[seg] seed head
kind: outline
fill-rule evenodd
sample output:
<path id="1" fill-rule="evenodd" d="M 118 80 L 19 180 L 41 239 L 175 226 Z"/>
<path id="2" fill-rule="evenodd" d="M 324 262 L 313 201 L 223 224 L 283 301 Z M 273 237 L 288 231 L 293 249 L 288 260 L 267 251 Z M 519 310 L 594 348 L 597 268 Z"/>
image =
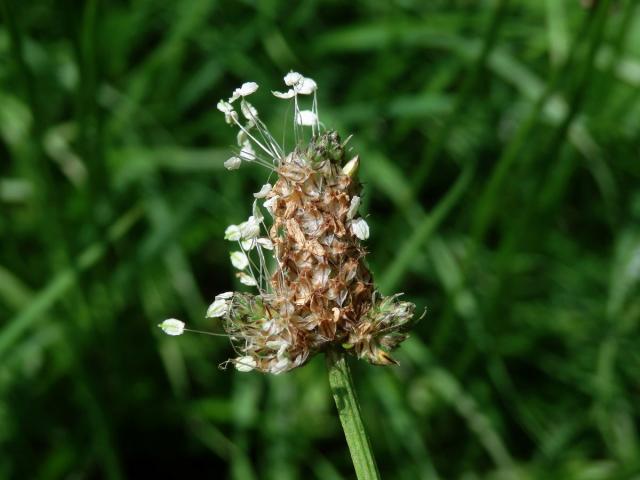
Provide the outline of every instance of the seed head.
<path id="1" fill-rule="evenodd" d="M 359 156 L 349 158 L 338 132 L 323 129 L 318 116 L 315 81 L 291 71 L 283 78 L 289 91 L 272 93 L 279 99 L 294 99 L 293 123 L 295 146 L 289 153 L 276 141 L 245 97 L 259 89 L 256 83 L 248 82 L 235 90 L 228 102 L 220 100 L 218 107 L 227 121 L 241 129 L 238 137 L 239 151 L 224 164 L 231 171 L 248 161 L 269 169 L 276 177 L 275 184 L 266 183 L 254 196 L 252 214 L 247 221 L 226 228 L 225 239 L 238 243 L 240 249 L 231 253 L 231 259 L 241 283 L 257 287 L 258 293 L 227 292 L 218 296 L 209 308 L 206 317 L 220 317 L 237 355 L 223 364 L 233 364 L 240 372 L 254 370 L 278 374 L 302 365 L 315 353 L 338 348 L 378 366 L 396 363 L 390 354 L 406 337 L 412 322 L 415 305 L 398 299 L 400 295 L 384 297 L 376 289 L 364 259 L 367 252 L 361 242 L 369 239 L 369 224 L 359 213 L 362 186 L 358 180 Z M 311 110 L 299 110 L 302 97 L 312 96 Z M 306 144 L 301 137 L 300 127 L 311 127 L 311 139 Z M 240 99 L 240 110 L 247 121 L 243 126 L 232 104 Z"/>

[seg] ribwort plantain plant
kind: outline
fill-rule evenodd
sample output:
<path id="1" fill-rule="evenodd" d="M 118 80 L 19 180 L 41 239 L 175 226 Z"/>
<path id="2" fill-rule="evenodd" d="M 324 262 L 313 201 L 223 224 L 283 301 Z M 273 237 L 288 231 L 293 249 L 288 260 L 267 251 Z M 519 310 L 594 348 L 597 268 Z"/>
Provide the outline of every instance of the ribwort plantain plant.
<path id="1" fill-rule="evenodd" d="M 223 363 L 222 367 L 232 364 L 240 372 L 257 371 L 278 374 L 303 366 L 314 354 L 326 353 L 329 378 L 358 478 L 378 478 L 378 473 L 364 429 L 345 355 L 351 355 L 377 365 L 397 364 L 390 353 L 405 339 L 414 319 L 414 304 L 400 300 L 400 294 L 384 297 L 375 287 L 372 276 L 364 260 L 367 252 L 362 243 L 369 238 L 369 225 L 359 213 L 362 185 L 358 180 L 359 156 L 348 156 L 346 145 L 337 132 L 325 129 L 319 119 L 315 81 L 291 71 L 284 78 L 287 92 L 272 92 L 276 97 L 293 101 L 294 148 L 288 152 L 274 138 L 247 97 L 259 89 L 255 82 L 246 82 L 226 101 L 221 100 L 216 107 L 225 115 L 226 122 L 239 128 L 237 153 L 224 163 L 228 170 L 239 169 L 244 163 L 255 164 L 267 169 L 276 179 L 274 183 L 266 183 L 254 196 L 252 214 L 246 221 L 226 228 L 225 238 L 239 247 L 229 255 L 240 283 L 257 288 L 257 293 L 228 292 L 218 295 L 207 311 L 207 318 L 221 318 L 237 356 Z M 170 318 L 160 325 L 166 333 L 177 336 L 185 330 L 183 322 Z M 304 142 L 303 128 L 311 128 L 311 141 Z M 300 104 L 310 97 L 311 110 L 301 109 Z"/>

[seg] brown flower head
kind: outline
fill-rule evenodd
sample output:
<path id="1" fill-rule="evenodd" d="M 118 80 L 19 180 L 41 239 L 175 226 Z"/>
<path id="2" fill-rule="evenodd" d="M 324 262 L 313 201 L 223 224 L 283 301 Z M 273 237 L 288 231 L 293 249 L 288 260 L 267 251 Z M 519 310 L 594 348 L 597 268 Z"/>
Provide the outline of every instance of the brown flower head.
<path id="1" fill-rule="evenodd" d="M 414 317 L 414 304 L 399 300 L 399 295 L 384 297 L 376 289 L 364 259 L 367 253 L 361 242 L 369 237 L 369 228 L 365 219 L 358 214 L 362 186 L 357 179 L 359 157 L 348 158 L 343 141 L 335 131 L 322 131 L 318 117 L 315 82 L 292 71 L 284 77 L 288 92 L 273 92 L 276 97 L 294 99 L 294 128 L 297 147 L 289 154 L 276 142 L 246 97 L 257 90 L 257 84 L 250 82 L 242 85 L 227 102 L 221 101 L 218 105 L 228 122 L 239 127 L 239 153 L 224 163 L 229 170 L 237 169 L 245 162 L 256 163 L 273 171 L 277 176 L 275 184 L 265 184 L 255 196 L 252 214 L 246 222 L 226 228 L 225 239 L 238 242 L 239 250 L 230 255 L 241 283 L 257 287 L 258 294 L 231 292 L 219 295 L 210 307 L 207 317 L 221 317 L 238 357 L 228 360 L 240 371 L 257 370 L 277 374 L 301 366 L 314 354 L 330 348 L 338 348 L 377 365 L 396 363 L 389 353 L 405 339 Z M 297 139 L 302 127 L 311 127 L 312 139 L 306 145 Z M 312 96 L 312 110 L 299 110 L 301 96 Z M 232 103 L 239 99 L 245 123 L 241 123 Z"/>

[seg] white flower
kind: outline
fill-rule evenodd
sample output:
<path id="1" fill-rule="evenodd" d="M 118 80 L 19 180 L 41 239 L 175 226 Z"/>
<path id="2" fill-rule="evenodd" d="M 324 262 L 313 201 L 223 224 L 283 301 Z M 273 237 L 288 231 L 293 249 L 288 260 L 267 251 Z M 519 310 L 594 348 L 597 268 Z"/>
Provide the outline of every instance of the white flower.
<path id="1" fill-rule="evenodd" d="M 257 286 L 257 283 L 255 279 L 251 276 L 244 272 L 240 272 L 236 274 L 239 279 L 240 283 L 241 283 L 248 286 Z"/>
<path id="2" fill-rule="evenodd" d="M 250 162 L 255 160 L 256 158 L 255 152 L 250 142 L 249 141 L 245 141 L 240 151 L 239 156 L 241 159 Z"/>
<path id="3" fill-rule="evenodd" d="M 296 124 L 304 126 L 311 126 L 317 124 L 317 117 L 315 113 L 309 110 L 304 110 L 297 112 L 296 119 Z"/>
<path id="4" fill-rule="evenodd" d="M 317 89 L 317 84 L 313 79 L 304 77 L 302 81 L 297 84 L 294 87 L 297 93 L 307 95 L 314 93 Z"/>
<path id="5" fill-rule="evenodd" d="M 240 243 L 242 247 L 245 251 L 249 251 L 258 246 L 267 250 L 273 250 L 274 247 L 272 241 L 268 238 L 263 237 L 259 238 L 253 238 L 245 240 L 241 240 Z"/>
<path id="6" fill-rule="evenodd" d="M 184 331 L 185 323 L 177 319 L 171 318 L 164 321 L 158 325 L 165 333 L 172 336 L 176 336 L 181 335 Z"/>
<path id="7" fill-rule="evenodd" d="M 235 170 L 239 168 L 241 164 L 241 159 L 235 156 L 228 159 L 228 160 L 224 162 L 224 167 L 229 170 Z"/>
<path id="8" fill-rule="evenodd" d="M 285 85 L 289 86 L 293 86 L 301 82 L 304 78 L 300 73 L 291 71 L 285 75 L 284 79 Z"/>
<path id="9" fill-rule="evenodd" d="M 225 231 L 225 235 L 224 238 L 225 240 L 234 241 L 238 241 L 242 238 L 242 233 L 239 225 L 229 225 Z"/>
<path id="10" fill-rule="evenodd" d="M 224 316 L 227 312 L 228 308 L 227 301 L 224 299 L 220 299 L 216 297 L 215 301 L 209 306 L 205 316 L 208 318 L 215 318 Z"/>
<path id="11" fill-rule="evenodd" d="M 234 292 L 230 291 L 226 292 L 224 292 L 218 295 L 216 295 L 215 300 L 226 300 L 232 298 L 234 294 Z"/>
<path id="12" fill-rule="evenodd" d="M 349 219 L 353 219 L 353 218 L 357 212 L 358 209 L 360 204 L 360 197 L 354 195 L 351 199 L 350 205 L 348 210 L 347 213 L 347 218 Z"/>
<path id="13" fill-rule="evenodd" d="M 273 250 L 274 247 L 272 242 L 269 238 L 263 237 L 257 239 L 257 244 L 264 248 L 268 250 Z"/>
<path id="14" fill-rule="evenodd" d="M 245 100 L 244 99 L 241 103 L 241 111 L 245 118 L 248 120 L 252 122 L 258 117 L 258 113 L 254 106 Z"/>
<path id="15" fill-rule="evenodd" d="M 241 240 L 240 243 L 242 247 L 245 251 L 249 251 L 253 249 L 255 247 L 256 243 L 256 239 L 253 238 L 245 240 Z"/>
<path id="16" fill-rule="evenodd" d="M 225 100 L 220 100 L 217 104 L 216 106 L 218 110 L 225 114 L 232 114 L 230 113 L 235 111 L 233 107 L 230 103 L 223 101 Z"/>
<path id="17" fill-rule="evenodd" d="M 258 221 L 254 216 L 250 216 L 248 220 L 239 225 L 242 240 L 245 240 L 255 238 L 259 236 L 260 232 L 260 225 Z"/>
<path id="18" fill-rule="evenodd" d="M 276 205 L 278 199 L 278 195 L 276 195 L 266 200 L 263 204 L 264 208 L 269 212 L 271 216 L 274 216 Z"/>
<path id="19" fill-rule="evenodd" d="M 285 85 L 293 87 L 286 92 L 278 92 L 272 91 L 273 95 L 279 98 L 286 99 L 292 98 L 298 94 L 307 95 L 314 93 L 317 89 L 317 84 L 313 79 L 305 77 L 296 72 L 290 72 L 284 77 Z"/>
<path id="20" fill-rule="evenodd" d="M 272 188 L 271 184 L 267 183 L 262 186 L 259 192 L 252 194 L 256 198 L 265 198 Z"/>
<path id="21" fill-rule="evenodd" d="M 225 100 L 220 100 L 217 105 L 217 109 L 223 113 L 224 113 L 226 123 L 231 124 L 237 121 L 238 117 L 237 113 L 233 108 L 233 107 L 230 103 L 223 101 Z"/>
<path id="22" fill-rule="evenodd" d="M 248 258 L 245 253 L 239 251 L 235 251 L 230 254 L 230 259 L 232 264 L 236 269 L 240 270 L 244 270 L 249 264 Z"/>
<path id="23" fill-rule="evenodd" d="M 282 92 L 272 91 L 272 94 L 278 98 L 284 99 L 288 99 L 292 98 L 296 96 L 296 92 L 294 89 L 290 89 L 286 92 Z"/>
<path id="24" fill-rule="evenodd" d="M 258 88 L 258 84 L 254 82 L 244 82 L 242 86 L 234 90 L 232 97 L 229 98 L 229 104 L 241 97 L 245 97 L 255 92 Z"/>
<path id="25" fill-rule="evenodd" d="M 361 240 L 367 240 L 369 237 L 369 227 L 367 223 L 362 217 L 356 219 L 351 222 L 351 230 L 354 235 Z"/>
<path id="26" fill-rule="evenodd" d="M 234 360 L 234 364 L 236 369 L 241 372 L 248 372 L 253 370 L 257 365 L 255 359 L 249 356 L 242 356 L 244 357 L 239 357 Z"/>

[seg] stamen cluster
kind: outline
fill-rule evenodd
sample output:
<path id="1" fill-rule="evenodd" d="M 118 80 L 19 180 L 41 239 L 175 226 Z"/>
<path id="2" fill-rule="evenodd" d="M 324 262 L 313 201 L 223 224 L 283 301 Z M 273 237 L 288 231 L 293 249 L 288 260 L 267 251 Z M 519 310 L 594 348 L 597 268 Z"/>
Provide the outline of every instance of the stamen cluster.
<path id="1" fill-rule="evenodd" d="M 257 83 L 249 82 L 236 89 L 228 100 L 217 103 L 227 122 L 239 128 L 238 153 L 224 163 L 228 170 L 235 170 L 245 163 L 256 163 L 276 174 L 277 178 L 273 185 L 267 183 L 254 196 L 252 214 L 245 222 L 226 228 L 225 239 L 236 242 L 239 249 L 231 253 L 231 261 L 242 284 L 258 288 L 256 293 L 227 292 L 218 296 L 208 309 L 207 317 L 220 318 L 238 356 L 228 361 L 241 371 L 257 370 L 277 374 L 302 366 L 313 354 L 330 349 L 340 349 L 378 365 L 396 363 L 389 353 L 407 337 L 415 307 L 412 303 L 399 300 L 399 295 L 384 297 L 375 288 L 364 258 L 367 253 L 361 242 L 369 238 L 369 226 L 359 213 L 361 185 L 357 178 L 359 157 L 347 158 L 345 144 L 336 132 L 324 130 L 318 116 L 315 81 L 291 71 L 283 78 L 289 89 L 285 92 L 272 92 L 277 98 L 293 99 L 295 147 L 288 153 L 276 141 L 246 98 L 258 89 Z M 300 99 L 311 96 L 311 110 L 300 110 Z M 307 143 L 302 141 L 302 127 L 311 127 L 311 140 Z M 233 104 L 239 100 L 243 123 Z"/>

